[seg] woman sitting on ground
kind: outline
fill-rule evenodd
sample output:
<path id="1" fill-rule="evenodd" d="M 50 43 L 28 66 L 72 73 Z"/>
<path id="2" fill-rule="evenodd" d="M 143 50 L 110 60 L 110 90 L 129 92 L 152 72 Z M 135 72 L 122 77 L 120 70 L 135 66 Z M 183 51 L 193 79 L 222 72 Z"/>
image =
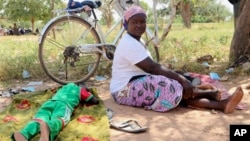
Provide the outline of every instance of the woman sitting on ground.
<path id="1" fill-rule="evenodd" d="M 120 104 L 137 107 L 145 107 L 143 108 L 159 112 L 166 112 L 178 106 L 181 101 L 188 105 L 201 108 L 214 109 L 224 111 L 224 113 L 232 113 L 237 104 L 240 102 L 243 96 L 243 92 L 241 87 L 237 88 L 233 95 L 224 100 L 220 100 L 220 92 L 213 89 L 209 86 L 194 87 L 189 80 L 187 80 L 184 76 L 166 68 L 152 59 L 150 54 L 145 45 L 141 40 L 141 35 L 145 32 L 147 16 L 144 10 L 138 6 L 132 6 L 124 12 L 124 28 L 128 31 L 121 39 L 115 52 L 112 68 L 112 77 L 110 87 L 110 91 L 115 101 Z"/>

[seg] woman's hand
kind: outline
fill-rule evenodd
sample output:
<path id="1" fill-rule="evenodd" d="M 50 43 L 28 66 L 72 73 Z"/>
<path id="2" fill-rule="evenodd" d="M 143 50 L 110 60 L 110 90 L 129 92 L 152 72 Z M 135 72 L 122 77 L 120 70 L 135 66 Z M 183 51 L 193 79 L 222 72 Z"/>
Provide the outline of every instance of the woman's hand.
<path id="1" fill-rule="evenodd" d="M 187 80 L 188 81 L 184 81 L 182 84 L 183 88 L 183 99 L 186 99 L 193 98 L 193 91 L 194 87 L 191 82 Z"/>

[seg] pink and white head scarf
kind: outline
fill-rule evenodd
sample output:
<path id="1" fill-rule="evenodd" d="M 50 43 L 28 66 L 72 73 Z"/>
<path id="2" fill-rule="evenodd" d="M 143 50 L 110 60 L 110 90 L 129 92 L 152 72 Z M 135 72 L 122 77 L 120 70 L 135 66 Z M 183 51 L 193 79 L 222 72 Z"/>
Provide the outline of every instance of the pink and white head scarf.
<path id="1" fill-rule="evenodd" d="M 146 17 L 147 17 L 146 14 L 146 13 L 140 6 L 134 5 L 132 6 L 125 11 L 124 14 L 124 19 L 123 24 L 126 30 L 127 28 L 127 23 L 129 19 L 133 16 L 137 14 L 141 14 Z"/>

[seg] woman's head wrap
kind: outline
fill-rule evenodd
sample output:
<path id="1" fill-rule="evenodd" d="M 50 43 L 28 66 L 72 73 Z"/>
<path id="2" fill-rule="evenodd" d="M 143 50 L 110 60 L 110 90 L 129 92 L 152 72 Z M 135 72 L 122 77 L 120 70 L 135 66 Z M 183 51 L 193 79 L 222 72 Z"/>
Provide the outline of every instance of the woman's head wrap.
<path id="1" fill-rule="evenodd" d="M 141 15 L 145 16 L 146 19 L 147 15 L 146 17 L 146 12 L 139 6 L 135 5 L 133 6 L 132 6 L 125 11 L 124 14 L 124 19 L 123 24 L 125 29 L 127 30 L 127 23 L 131 17 L 137 14 L 141 14 Z"/>

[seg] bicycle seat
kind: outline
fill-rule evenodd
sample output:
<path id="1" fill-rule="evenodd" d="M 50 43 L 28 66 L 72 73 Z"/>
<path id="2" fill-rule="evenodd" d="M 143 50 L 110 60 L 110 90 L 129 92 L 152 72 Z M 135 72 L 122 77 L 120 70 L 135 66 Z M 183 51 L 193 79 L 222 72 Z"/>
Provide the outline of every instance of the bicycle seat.
<path id="1" fill-rule="evenodd" d="M 100 7 L 102 3 L 100 2 L 102 1 L 89 0 L 85 0 L 81 2 L 76 1 L 72 0 L 69 0 L 67 9 L 74 9 L 84 7 L 82 6 L 87 5 L 93 9 L 96 8 Z"/>
<path id="2" fill-rule="evenodd" d="M 133 4 L 134 3 L 133 0 L 127 0 L 126 3 L 129 4 Z"/>

